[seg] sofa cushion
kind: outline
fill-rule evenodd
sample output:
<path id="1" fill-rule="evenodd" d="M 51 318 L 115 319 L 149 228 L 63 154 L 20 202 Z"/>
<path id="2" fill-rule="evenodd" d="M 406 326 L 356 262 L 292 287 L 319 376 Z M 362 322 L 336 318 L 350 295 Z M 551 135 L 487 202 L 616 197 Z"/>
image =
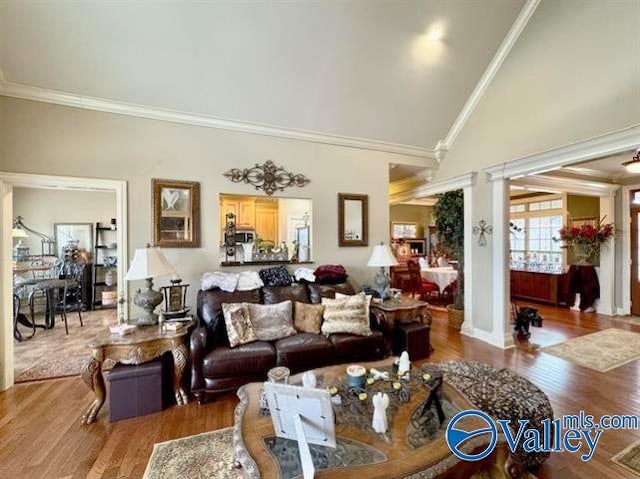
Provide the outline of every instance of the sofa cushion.
<path id="1" fill-rule="evenodd" d="M 289 300 L 292 301 L 296 301 L 305 303 L 309 303 L 309 298 L 308 291 L 305 285 L 298 283 L 293 283 L 289 286 L 269 287 L 265 287 L 262 289 L 263 293 L 263 304 L 274 304 Z"/>
<path id="2" fill-rule="evenodd" d="M 348 296 L 338 299 L 323 298 L 322 303 L 325 307 L 321 329 L 322 333 L 326 335 L 337 333 L 346 333 L 367 336 L 371 334 L 371 330 L 369 324 L 369 301 L 364 293 L 357 294 L 359 295 Z"/>
<path id="3" fill-rule="evenodd" d="M 382 357 L 384 350 L 384 337 L 382 333 L 378 331 L 374 331 L 370 336 L 357 336 L 349 334 L 344 334 L 340 333 L 329 336 L 329 339 L 333 345 L 335 357 L 343 361 L 350 359 L 357 360 L 376 359 Z"/>
<path id="4" fill-rule="evenodd" d="M 290 274 L 284 266 L 274 266 L 276 267 L 265 268 L 259 271 L 259 275 L 265 286 L 288 286 L 292 283 Z"/>
<path id="5" fill-rule="evenodd" d="M 223 312 L 229 345 L 231 348 L 258 340 L 253 329 L 248 308 L 246 303 L 223 303 Z"/>
<path id="6" fill-rule="evenodd" d="M 274 343 L 277 359 L 277 366 L 286 366 L 293 372 L 306 371 L 304 370 L 313 369 L 331 362 L 333 357 L 333 347 L 331 342 L 326 338 L 320 335 L 311 333 L 301 333 L 290 337 L 279 340 Z"/>
<path id="7" fill-rule="evenodd" d="M 314 283 L 310 283 L 307 285 L 309 292 L 309 296 L 310 302 L 316 304 L 321 303 L 322 298 L 335 298 L 336 291 L 348 295 L 352 295 L 356 293 L 353 287 L 348 281 L 344 283 L 330 285 L 326 285 Z"/>
<path id="8" fill-rule="evenodd" d="M 321 304 L 305 304 L 297 301 L 293 303 L 294 307 L 294 320 L 293 318 L 294 328 L 299 332 L 303 332 L 319 334 L 321 333 L 321 328 L 324 310 L 324 306 Z"/>
<path id="9" fill-rule="evenodd" d="M 201 290 L 198 293 L 197 309 L 199 318 L 205 323 L 214 336 L 214 342 L 219 343 L 226 342 L 226 330 L 222 310 L 222 303 L 261 303 L 261 290 L 259 289 L 248 291 L 225 292 L 217 288 L 205 291 Z"/>
<path id="10" fill-rule="evenodd" d="M 246 303 L 248 307 L 251 320 L 256 337 L 262 341 L 269 341 L 281 339 L 297 333 L 293 327 L 292 301 L 285 301 L 280 303 L 268 305 Z"/>
<path id="11" fill-rule="evenodd" d="M 205 355 L 203 362 L 203 376 L 211 378 L 221 378 L 231 376 L 241 376 L 253 374 L 264 374 L 276 364 L 276 353 L 274 348 L 270 343 L 259 341 L 231 348 L 225 345 L 215 345 L 210 352 Z"/>

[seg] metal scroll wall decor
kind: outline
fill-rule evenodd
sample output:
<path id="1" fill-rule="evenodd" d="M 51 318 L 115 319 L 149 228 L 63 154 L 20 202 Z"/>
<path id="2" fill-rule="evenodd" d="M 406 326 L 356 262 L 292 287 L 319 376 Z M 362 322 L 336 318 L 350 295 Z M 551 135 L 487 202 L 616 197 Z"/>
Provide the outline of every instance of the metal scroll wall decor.
<path id="1" fill-rule="evenodd" d="M 275 165 L 271 160 L 267 160 L 263 165 L 257 164 L 253 168 L 243 169 L 233 168 L 224 173 L 224 176 L 235 183 L 247 183 L 252 185 L 258 190 L 262 190 L 268 195 L 272 195 L 277 191 L 283 191 L 285 188 L 294 186 L 303 187 L 310 183 L 310 179 L 301 174 L 295 174 L 288 172 L 283 168 Z"/>
<path id="2" fill-rule="evenodd" d="M 480 220 L 478 226 L 474 226 L 472 230 L 473 234 L 478 236 L 478 246 L 482 247 L 487 245 L 486 235 L 489 234 L 490 236 L 493 232 L 493 226 L 487 224 L 485 220 Z"/>

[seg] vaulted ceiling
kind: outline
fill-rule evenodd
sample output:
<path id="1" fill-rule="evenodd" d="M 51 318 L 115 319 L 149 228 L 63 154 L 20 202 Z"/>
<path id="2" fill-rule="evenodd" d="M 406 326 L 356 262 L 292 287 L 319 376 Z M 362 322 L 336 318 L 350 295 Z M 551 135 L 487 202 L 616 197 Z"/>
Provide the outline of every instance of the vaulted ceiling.
<path id="1" fill-rule="evenodd" d="M 7 0 L 0 2 L 0 68 L 6 82 L 98 98 L 207 116 L 432 149 L 444 138 L 522 8 L 525 0 L 426 0 L 380 1 L 360 0 L 338 1 L 277 1 L 157 2 L 148 0 L 119 2 L 30 2 Z"/>

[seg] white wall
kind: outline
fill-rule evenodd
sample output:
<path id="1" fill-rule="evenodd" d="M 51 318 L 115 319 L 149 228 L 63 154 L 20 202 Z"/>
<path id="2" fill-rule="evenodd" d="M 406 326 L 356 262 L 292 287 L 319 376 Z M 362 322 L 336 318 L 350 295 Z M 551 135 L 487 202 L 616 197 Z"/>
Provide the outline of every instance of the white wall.
<path id="1" fill-rule="evenodd" d="M 96 227 L 94 223 L 99 222 L 109 225 L 110 219 L 116 217 L 116 202 L 115 193 L 28 188 L 14 187 L 13 192 L 13 217 L 22 216 L 24 224 L 34 230 L 45 234 L 55 239 L 54 230 L 54 223 L 93 223 L 92 229 Z M 31 234 L 28 238 L 21 240 L 31 248 L 31 254 L 41 254 L 41 242 L 37 236 Z"/>
<path id="2" fill-rule="evenodd" d="M 390 163 L 415 162 L 415 158 L 373 151 L 155 121 L 15 99 L 0 97 L 0 170 L 5 171 L 119 179 L 127 180 L 129 191 L 129 256 L 151 239 L 151 177 L 201 181 L 201 247 L 193 249 L 166 249 L 166 255 L 191 286 L 188 301 L 193 306 L 201 274 L 205 271 L 219 268 L 219 227 L 218 196 L 221 192 L 236 194 L 255 194 L 254 187 L 230 182 L 221 175 L 231 167 L 245 168 L 269 159 L 293 172 L 305 174 L 312 182 L 304 188 L 289 188 L 281 196 L 313 199 L 314 257 L 316 264 L 329 263 L 343 264 L 357 284 L 369 279 L 376 272 L 365 266 L 372 247 L 338 248 L 338 197 L 339 192 L 369 194 L 369 245 L 388 240 L 388 172 Z"/>

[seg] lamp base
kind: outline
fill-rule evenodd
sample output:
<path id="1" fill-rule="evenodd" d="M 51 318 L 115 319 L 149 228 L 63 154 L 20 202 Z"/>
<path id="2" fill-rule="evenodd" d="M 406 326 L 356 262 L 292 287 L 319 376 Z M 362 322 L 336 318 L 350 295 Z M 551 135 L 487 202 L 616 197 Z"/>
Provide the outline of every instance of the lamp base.
<path id="1" fill-rule="evenodd" d="M 383 301 L 388 298 L 388 292 L 390 281 L 388 276 L 385 271 L 384 267 L 380 267 L 380 269 L 374 278 L 373 285 L 374 283 L 374 288 L 378 293 L 380 297 Z"/>
<path id="2" fill-rule="evenodd" d="M 153 289 L 153 283 L 152 278 L 147 278 L 145 281 L 145 288 L 137 291 L 134 297 L 134 304 L 142 309 L 143 309 L 143 314 L 129 323 L 142 326 L 149 325 L 158 325 L 158 315 L 154 313 L 155 308 L 163 301 L 163 297 L 162 293 Z"/>

